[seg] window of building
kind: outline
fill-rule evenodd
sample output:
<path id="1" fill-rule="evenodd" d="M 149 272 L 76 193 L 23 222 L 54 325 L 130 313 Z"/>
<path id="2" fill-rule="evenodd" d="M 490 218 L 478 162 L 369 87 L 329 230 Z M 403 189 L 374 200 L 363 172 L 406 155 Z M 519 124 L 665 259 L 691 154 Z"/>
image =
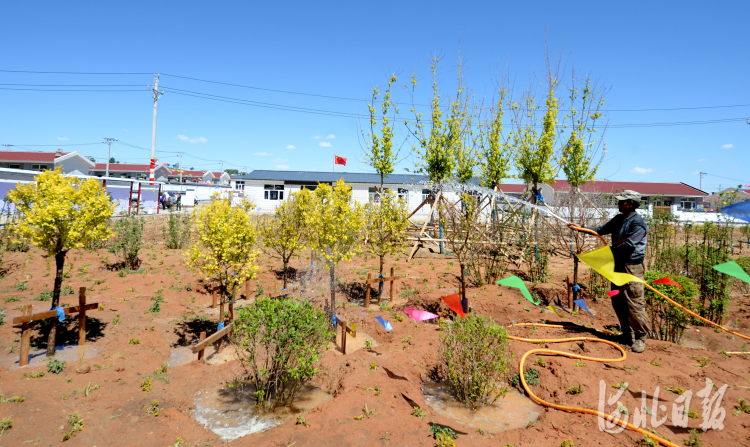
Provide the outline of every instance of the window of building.
<path id="1" fill-rule="evenodd" d="M 318 185 L 301 185 L 301 189 L 306 189 L 312 191 L 316 190 L 318 187 Z"/>
<path id="2" fill-rule="evenodd" d="M 236 181 L 235 184 L 235 189 L 239 191 L 244 191 L 245 186 L 245 182 L 243 181 Z"/>
<path id="3" fill-rule="evenodd" d="M 9 164 L 8 168 L 9 167 L 11 169 L 21 169 L 21 165 L 19 164 Z"/>
<path id="4" fill-rule="evenodd" d="M 284 196 L 284 185 L 264 185 L 264 199 L 269 200 L 283 200 Z"/>
<path id="5" fill-rule="evenodd" d="M 696 198 L 682 198 L 681 201 L 681 207 L 684 209 L 688 209 L 690 210 L 695 209 L 696 203 Z"/>
<path id="6" fill-rule="evenodd" d="M 38 164 L 32 164 L 31 166 L 31 170 L 38 171 L 48 170 L 49 169 L 48 165 Z"/>
<path id="7" fill-rule="evenodd" d="M 378 192 L 378 188 L 376 187 L 369 187 L 368 190 L 369 201 L 372 202 L 376 202 L 376 203 L 380 201 L 380 192 Z"/>
<path id="8" fill-rule="evenodd" d="M 429 196 L 431 192 L 431 190 L 429 189 L 422 189 L 422 201 L 424 202 Z"/>
<path id="9" fill-rule="evenodd" d="M 409 193 L 407 189 L 405 188 L 398 188 L 397 190 L 398 198 L 401 199 L 408 205 L 409 199 Z"/>

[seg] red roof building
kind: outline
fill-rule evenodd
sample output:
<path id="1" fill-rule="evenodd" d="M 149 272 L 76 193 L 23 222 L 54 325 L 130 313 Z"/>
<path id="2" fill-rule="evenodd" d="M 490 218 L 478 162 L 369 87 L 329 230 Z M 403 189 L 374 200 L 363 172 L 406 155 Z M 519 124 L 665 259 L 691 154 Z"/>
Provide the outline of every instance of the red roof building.
<path id="1" fill-rule="evenodd" d="M 89 169 L 95 165 L 87 158 L 76 152 L 64 153 L 59 149 L 55 152 L 12 151 L 0 151 L 0 168 L 4 168 L 39 171 L 48 170 L 59 168 L 65 173 L 88 175 Z"/>

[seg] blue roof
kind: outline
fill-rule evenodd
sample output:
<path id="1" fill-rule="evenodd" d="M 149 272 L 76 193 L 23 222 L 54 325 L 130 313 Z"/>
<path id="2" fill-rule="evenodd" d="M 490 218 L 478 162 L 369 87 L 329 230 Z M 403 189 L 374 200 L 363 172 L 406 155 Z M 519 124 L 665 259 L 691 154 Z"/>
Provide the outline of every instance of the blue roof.
<path id="1" fill-rule="evenodd" d="M 246 175 L 237 175 L 232 177 L 232 180 L 261 180 L 276 181 L 299 182 L 308 182 L 313 183 L 318 182 L 333 183 L 343 178 L 346 183 L 363 183 L 380 184 L 380 175 L 375 173 L 322 172 L 312 171 L 285 171 L 263 170 L 255 170 Z M 410 174 L 392 174 L 384 178 L 384 183 L 389 184 L 413 184 L 428 183 L 428 176 Z"/>

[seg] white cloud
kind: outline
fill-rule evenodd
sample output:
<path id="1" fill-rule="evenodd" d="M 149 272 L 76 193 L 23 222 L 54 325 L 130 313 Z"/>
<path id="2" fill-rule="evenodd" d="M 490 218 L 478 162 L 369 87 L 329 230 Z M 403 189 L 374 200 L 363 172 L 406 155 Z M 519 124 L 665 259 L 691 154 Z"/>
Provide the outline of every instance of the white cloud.
<path id="1" fill-rule="evenodd" d="M 707 158 L 701 158 L 696 161 L 698 162 L 703 162 L 707 161 Z"/>
<path id="2" fill-rule="evenodd" d="M 281 164 L 276 166 L 276 169 L 283 170 L 285 170 L 289 169 L 289 165 L 285 165 Z"/>
<path id="3" fill-rule="evenodd" d="M 322 137 L 320 136 L 316 136 L 312 137 L 312 139 L 322 139 Z"/>
<path id="4" fill-rule="evenodd" d="M 668 174 L 672 174 L 676 171 L 671 170 L 666 172 Z"/>
<path id="5" fill-rule="evenodd" d="M 735 146 L 732 144 L 725 144 L 721 146 L 723 149 L 731 149 Z"/>
<path id="6" fill-rule="evenodd" d="M 332 139 L 336 138 L 334 134 L 330 134 L 326 136 L 326 139 Z"/>
<path id="7" fill-rule="evenodd" d="M 278 158 L 273 161 L 275 163 L 284 163 L 288 161 L 288 159 L 287 159 Z"/>
<path id="8" fill-rule="evenodd" d="M 630 171 L 630 173 L 637 174 L 646 175 L 644 174 L 649 174 L 654 170 L 650 168 L 635 167 L 635 168 Z"/>
<path id="9" fill-rule="evenodd" d="M 256 152 L 252 154 L 254 155 L 261 156 L 270 156 L 274 155 L 272 153 L 262 152 Z"/>
<path id="10" fill-rule="evenodd" d="M 192 143 L 204 143 L 208 141 L 207 139 L 203 137 L 193 138 L 189 138 L 188 136 L 184 135 L 178 135 L 177 138 L 182 141 L 186 141 Z"/>
<path id="11" fill-rule="evenodd" d="M 57 140 L 62 141 L 67 141 L 70 139 L 67 137 L 57 137 Z"/>
<path id="12" fill-rule="evenodd" d="M 322 141 L 323 142 L 319 142 L 319 146 L 324 147 L 331 147 L 331 143 L 330 142 Z"/>
<path id="13" fill-rule="evenodd" d="M 292 150 L 296 149 L 296 147 L 292 145 L 288 145 L 287 147 L 286 145 L 286 149 Z"/>
<path id="14" fill-rule="evenodd" d="M 691 174 L 696 175 L 697 175 L 701 172 L 699 171 L 692 171 Z"/>

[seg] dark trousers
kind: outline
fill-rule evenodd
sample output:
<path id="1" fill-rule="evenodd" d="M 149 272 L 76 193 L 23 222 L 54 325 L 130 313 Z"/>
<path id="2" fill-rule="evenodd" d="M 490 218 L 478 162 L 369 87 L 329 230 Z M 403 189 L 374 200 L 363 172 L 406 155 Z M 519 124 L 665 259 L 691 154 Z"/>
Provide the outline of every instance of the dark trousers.
<path id="1" fill-rule="evenodd" d="M 621 286 L 612 285 L 611 290 L 619 290 L 620 293 L 612 297 L 612 304 L 621 326 L 625 339 L 631 343 L 635 340 L 646 340 L 650 331 L 648 317 L 645 308 L 644 287 L 643 283 L 635 282 L 631 282 Z M 643 263 L 640 264 L 619 266 L 615 268 L 615 272 L 628 273 L 641 279 L 644 279 L 645 267 Z"/>

